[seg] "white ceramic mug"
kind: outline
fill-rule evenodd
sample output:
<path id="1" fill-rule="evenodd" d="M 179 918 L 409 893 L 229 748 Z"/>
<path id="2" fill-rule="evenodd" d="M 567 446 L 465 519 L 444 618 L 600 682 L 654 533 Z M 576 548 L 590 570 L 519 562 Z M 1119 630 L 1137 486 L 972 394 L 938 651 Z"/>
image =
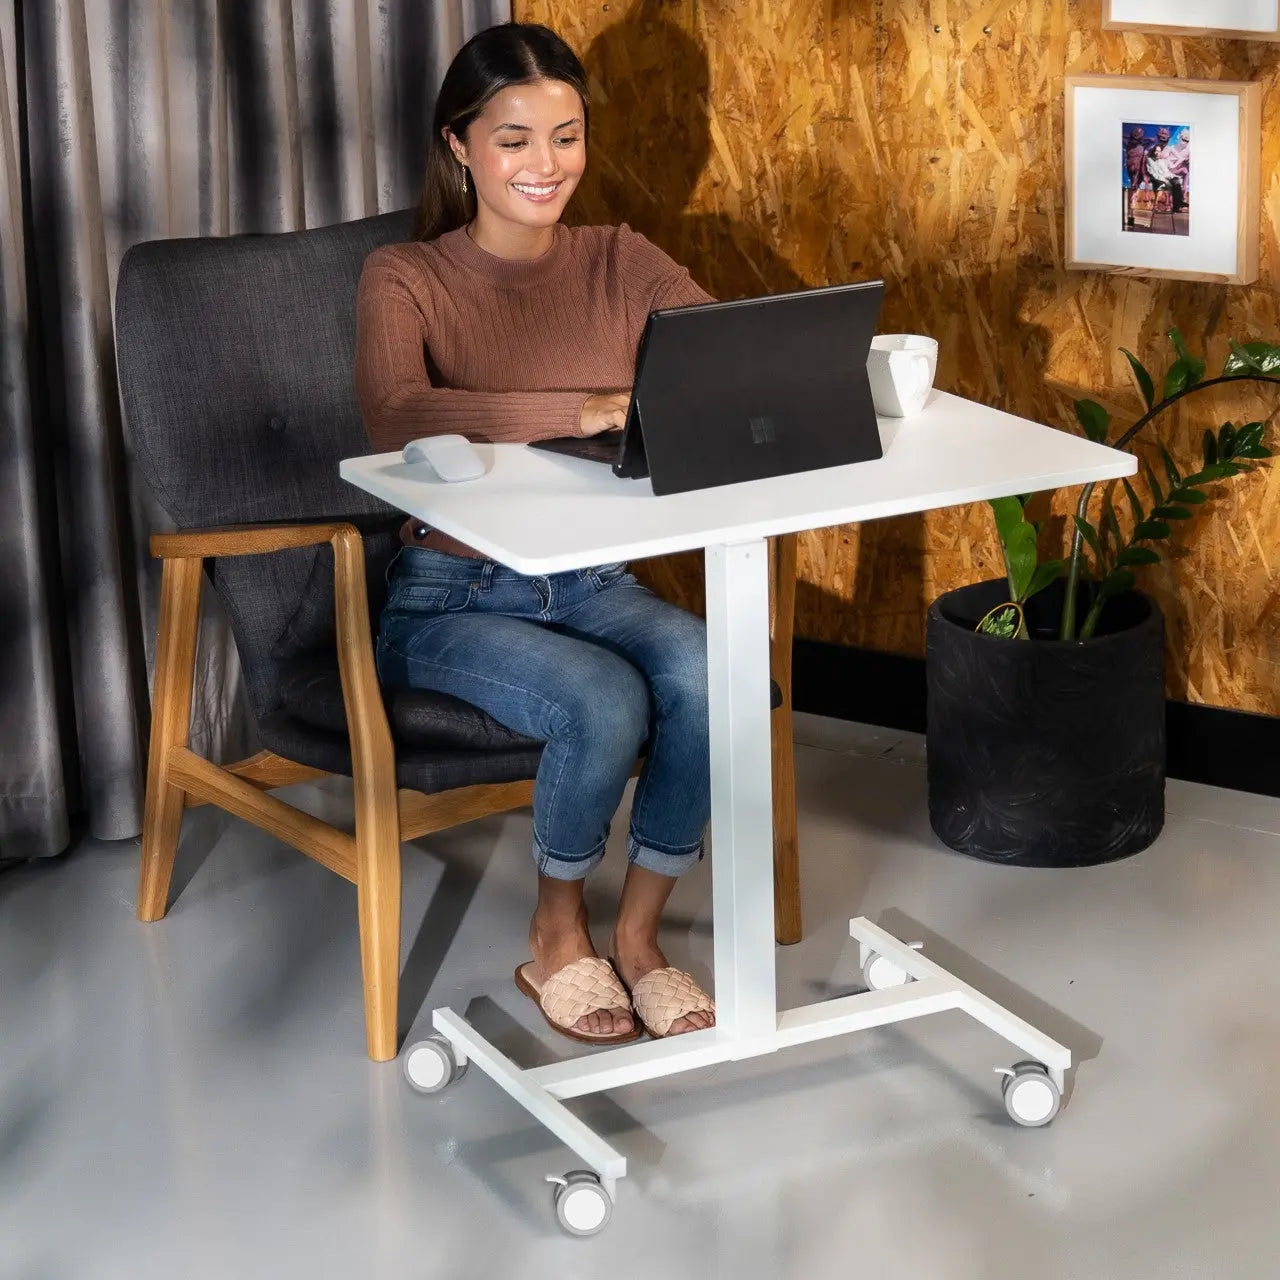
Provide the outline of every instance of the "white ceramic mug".
<path id="1" fill-rule="evenodd" d="M 938 344 L 935 339 L 923 335 L 896 334 L 873 336 L 866 366 L 874 405 L 878 415 L 889 417 L 908 417 L 922 412 L 929 399 L 936 371 Z"/>

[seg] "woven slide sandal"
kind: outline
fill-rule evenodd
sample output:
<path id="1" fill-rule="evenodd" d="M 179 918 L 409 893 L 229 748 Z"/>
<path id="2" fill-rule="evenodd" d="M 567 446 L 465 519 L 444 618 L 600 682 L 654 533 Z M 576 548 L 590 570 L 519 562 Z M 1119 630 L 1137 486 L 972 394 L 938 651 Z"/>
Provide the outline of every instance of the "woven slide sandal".
<path id="1" fill-rule="evenodd" d="M 586 1044 L 607 1045 L 626 1043 L 639 1038 L 641 1031 L 633 1013 L 631 1031 L 610 1034 L 586 1032 L 577 1028 L 576 1023 L 586 1014 L 598 1011 L 630 1011 L 630 1001 L 611 964 L 600 957 L 582 957 L 563 968 L 539 985 L 533 962 L 527 962 L 515 970 L 514 978 L 517 988 L 535 1002 L 551 1027 L 569 1038 Z"/>
<path id="2" fill-rule="evenodd" d="M 692 1013 L 706 1013 L 714 1015 L 714 1003 L 689 974 L 674 968 L 668 967 L 652 971 L 637 981 L 631 991 L 632 1003 L 646 1030 L 654 1038 L 665 1038 L 675 1022 Z"/>

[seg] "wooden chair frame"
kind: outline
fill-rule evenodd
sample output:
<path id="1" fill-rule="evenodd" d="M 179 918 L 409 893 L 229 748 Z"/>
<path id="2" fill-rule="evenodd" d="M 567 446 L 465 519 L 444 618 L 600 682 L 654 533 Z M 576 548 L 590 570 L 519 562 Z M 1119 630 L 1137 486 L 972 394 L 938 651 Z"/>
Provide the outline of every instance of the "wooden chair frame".
<path id="1" fill-rule="evenodd" d="M 430 795 L 396 786 L 394 747 L 375 670 L 361 534 L 352 523 L 231 527 L 154 535 L 150 549 L 163 563 L 137 913 L 146 922 L 165 915 L 184 808 L 211 803 L 266 830 L 356 885 L 368 1055 L 382 1062 L 396 1057 L 401 911 L 400 844 L 486 815 L 530 806 L 533 781 L 472 785 Z M 274 788 L 326 776 L 325 772 L 266 751 L 232 765 L 217 766 L 188 748 L 203 563 L 206 557 L 259 554 L 330 543 L 335 559 L 335 604 L 338 657 L 351 748 L 355 831 L 349 834 L 269 794 Z M 777 585 L 771 631 L 775 677 L 783 689 L 783 705 L 775 713 L 774 755 L 776 920 L 779 942 L 798 941 L 800 930 L 790 703 L 790 647 L 794 596 L 795 538 L 778 538 L 772 565 Z"/>

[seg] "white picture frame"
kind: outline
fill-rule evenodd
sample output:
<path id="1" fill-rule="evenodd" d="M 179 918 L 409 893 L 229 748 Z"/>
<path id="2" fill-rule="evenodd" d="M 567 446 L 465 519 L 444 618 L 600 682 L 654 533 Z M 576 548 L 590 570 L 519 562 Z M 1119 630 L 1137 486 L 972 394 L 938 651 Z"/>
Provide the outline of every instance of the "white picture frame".
<path id="1" fill-rule="evenodd" d="M 1179 80 L 1154 77 L 1085 75 L 1066 79 L 1065 129 L 1066 207 L 1065 266 L 1070 269 L 1229 284 L 1247 284 L 1257 280 L 1260 230 L 1261 86 L 1253 82 Z"/>
<path id="2" fill-rule="evenodd" d="M 1103 29 L 1141 31 L 1160 34 L 1275 41 L 1280 40 L 1280 0 L 1103 0 Z"/>

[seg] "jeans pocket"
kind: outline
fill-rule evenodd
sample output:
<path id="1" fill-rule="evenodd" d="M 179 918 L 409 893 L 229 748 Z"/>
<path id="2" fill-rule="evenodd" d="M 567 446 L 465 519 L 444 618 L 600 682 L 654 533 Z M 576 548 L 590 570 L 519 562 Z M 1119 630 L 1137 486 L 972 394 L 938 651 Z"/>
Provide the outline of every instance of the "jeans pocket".
<path id="1" fill-rule="evenodd" d="M 589 571 L 597 587 L 604 588 L 628 576 L 627 571 L 627 562 L 615 562 L 594 567 Z"/>
<path id="2" fill-rule="evenodd" d="M 416 583 L 409 579 L 394 584 L 387 600 L 387 609 L 417 615 L 430 615 L 465 611 L 473 603 L 476 593 L 476 584 L 430 585 Z"/>

